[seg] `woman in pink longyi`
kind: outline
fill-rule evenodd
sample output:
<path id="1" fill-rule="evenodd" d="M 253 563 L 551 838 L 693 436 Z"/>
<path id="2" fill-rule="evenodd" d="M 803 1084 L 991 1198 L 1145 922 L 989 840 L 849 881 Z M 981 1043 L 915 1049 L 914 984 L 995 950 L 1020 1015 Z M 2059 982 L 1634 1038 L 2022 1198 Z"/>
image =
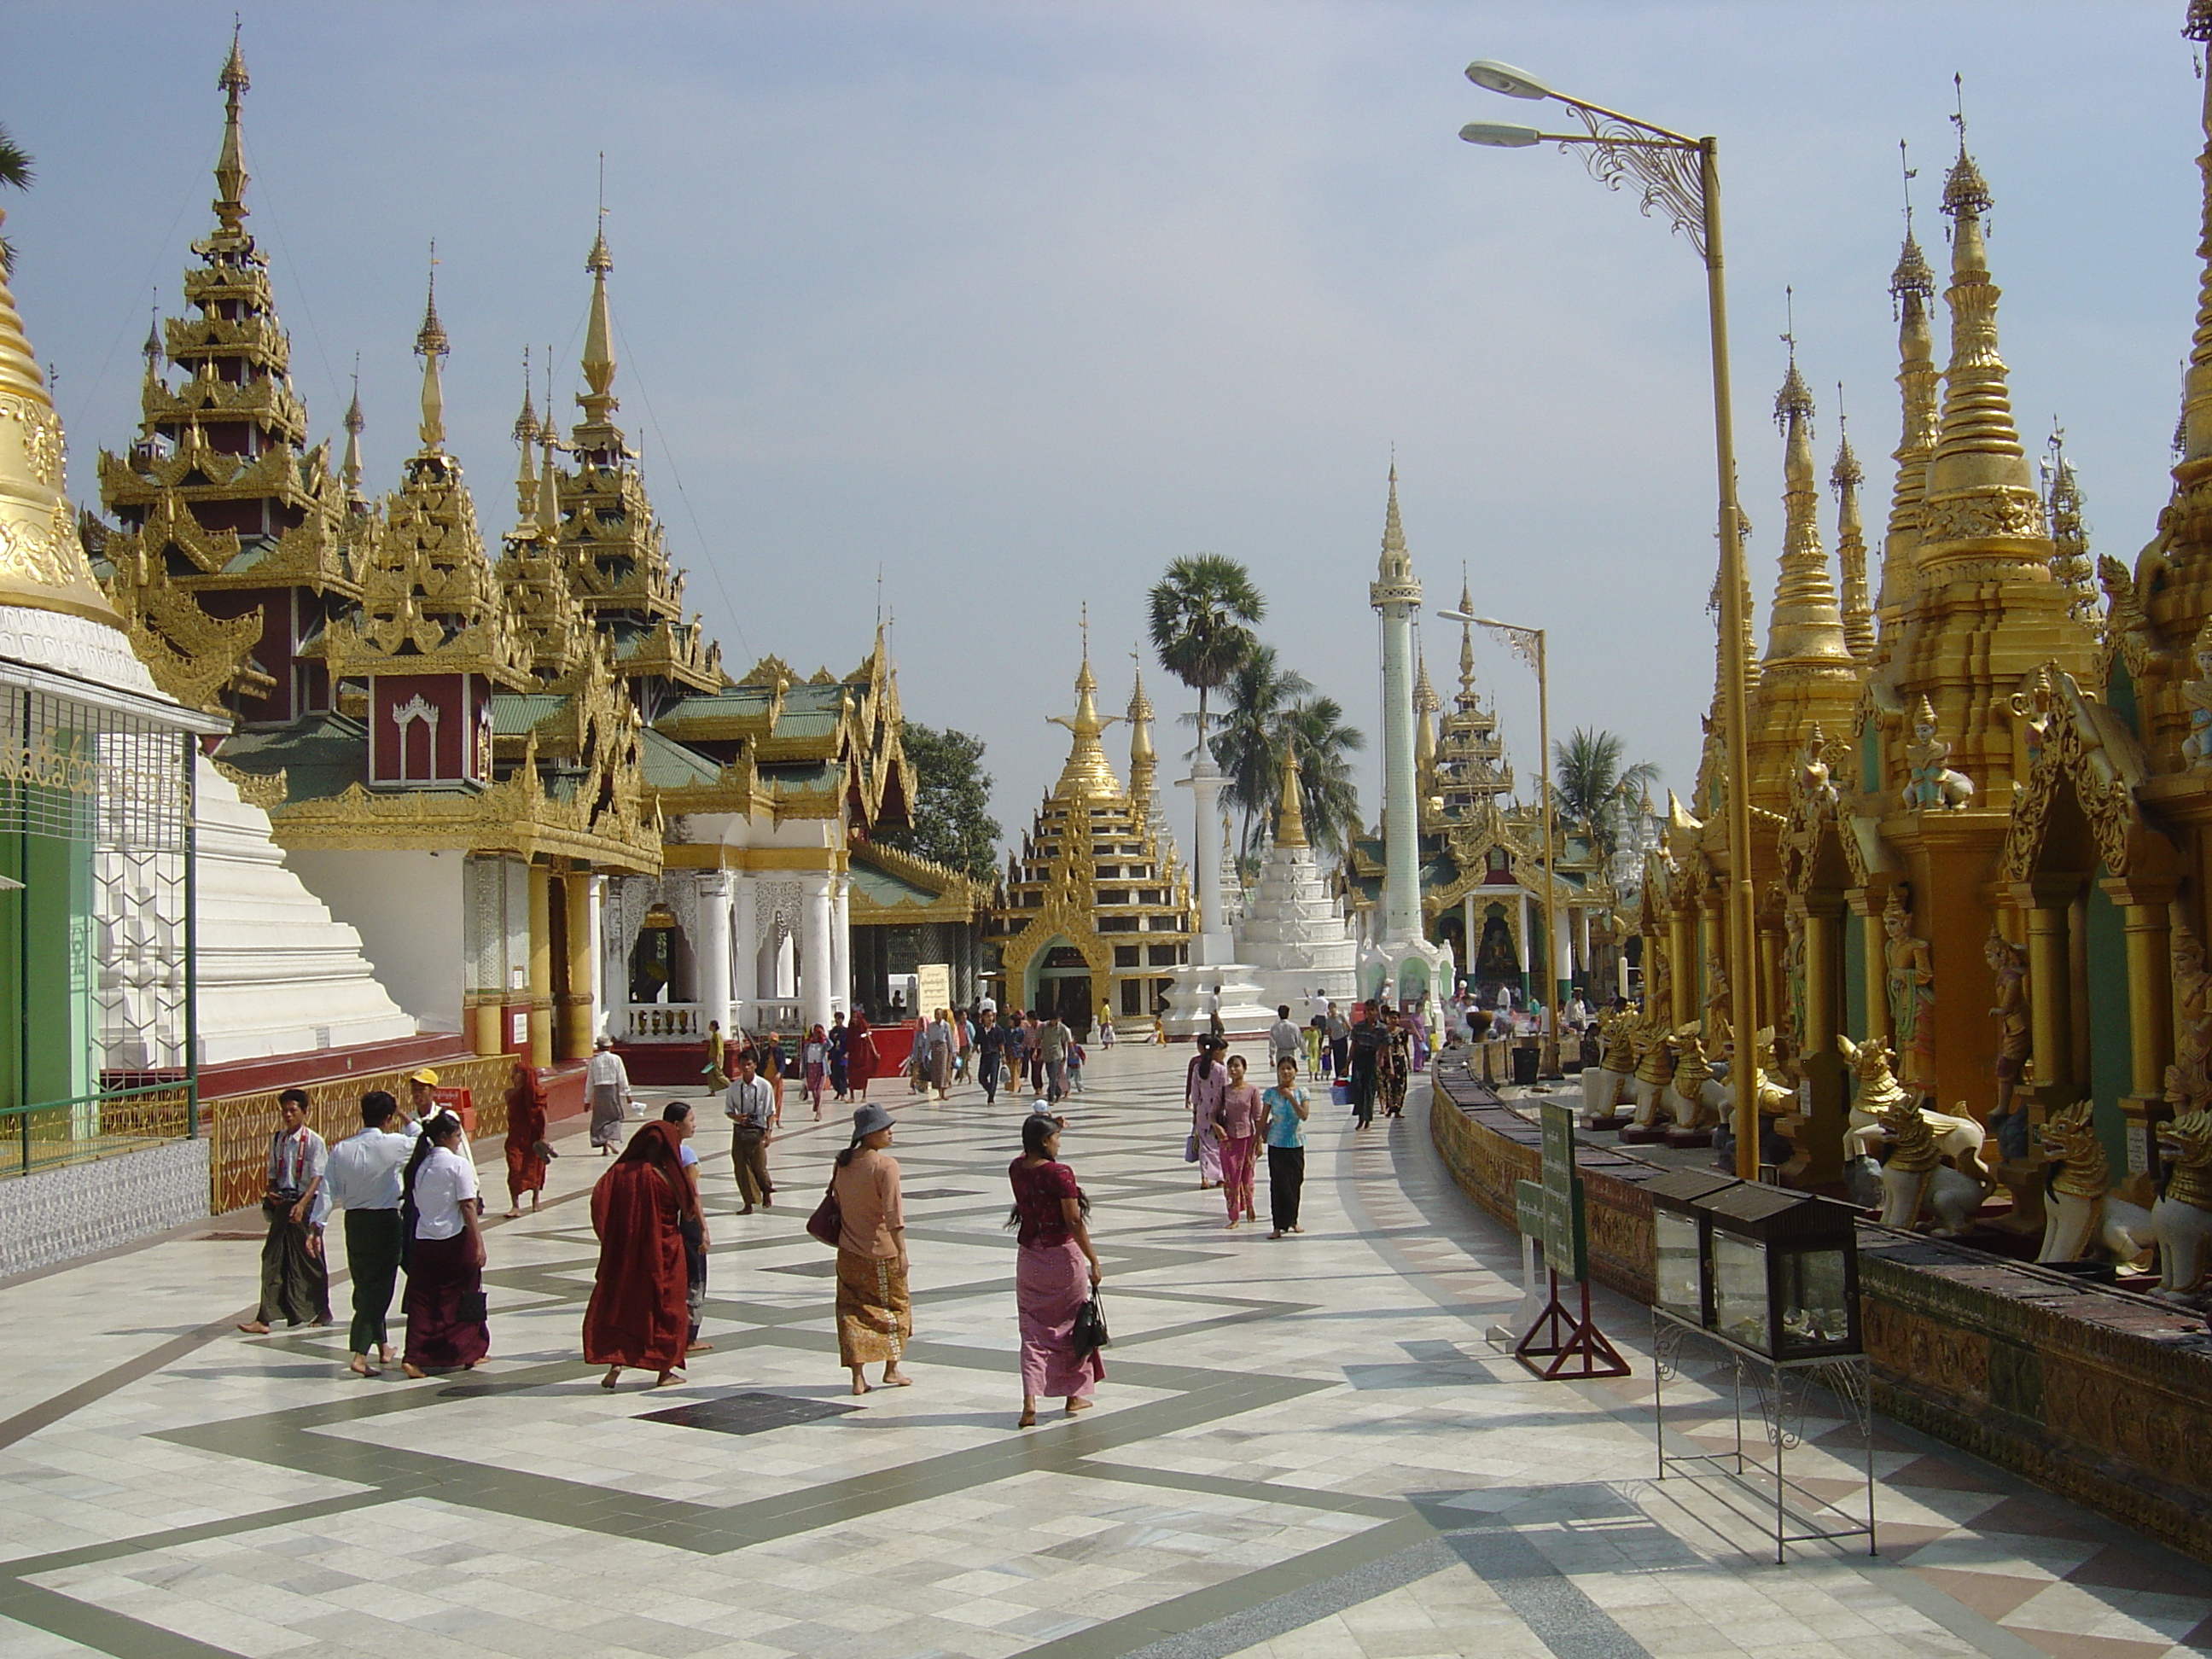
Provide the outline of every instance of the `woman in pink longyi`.
<path id="1" fill-rule="evenodd" d="M 1228 1212 L 1227 1227 L 1235 1228 L 1241 1218 L 1256 1219 L 1253 1194 L 1253 1152 L 1262 1111 L 1259 1089 L 1246 1080 L 1247 1062 L 1243 1055 L 1233 1055 L 1229 1059 L 1227 1085 L 1214 1110 L 1208 1131 L 1218 1139 L 1224 1196 Z"/>
<path id="2" fill-rule="evenodd" d="M 1200 1176 L 1200 1190 L 1205 1190 L 1222 1183 L 1221 1146 L 1212 1131 L 1214 1112 L 1228 1084 L 1228 1075 L 1220 1058 L 1227 1045 L 1224 1040 L 1211 1034 L 1199 1038 L 1199 1051 L 1187 1070 L 1186 1094 L 1192 1121 L 1192 1139 Z"/>
<path id="3" fill-rule="evenodd" d="M 1018 1427 L 1034 1426 L 1038 1398 L 1060 1396 L 1069 1416 L 1090 1407 L 1091 1393 L 1106 1371 L 1097 1351 L 1078 1353 L 1073 1343 L 1073 1328 L 1078 1310 L 1096 1288 L 1103 1274 L 1086 1227 L 1090 1205 L 1068 1167 L 1057 1160 L 1061 1122 L 1040 1111 L 1024 1120 L 1022 1152 L 1008 1167 L 1015 1202 L 1007 1225 L 1018 1229 L 1016 1283 L 1024 1405 Z"/>

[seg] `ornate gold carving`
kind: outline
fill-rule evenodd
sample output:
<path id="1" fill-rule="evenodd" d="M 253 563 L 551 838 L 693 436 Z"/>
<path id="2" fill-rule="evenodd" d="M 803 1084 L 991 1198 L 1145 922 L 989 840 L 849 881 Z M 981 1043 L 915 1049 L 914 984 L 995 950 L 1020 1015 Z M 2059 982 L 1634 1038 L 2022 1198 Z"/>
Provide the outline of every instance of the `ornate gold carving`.
<path id="1" fill-rule="evenodd" d="M 2043 505 L 2032 489 L 2001 488 L 1954 496 L 1923 500 L 1919 508 L 1922 539 L 1924 544 L 1960 542 L 1999 538 L 2039 538 L 2048 536 Z"/>
<path id="2" fill-rule="evenodd" d="M 13 419 L 21 426 L 21 446 L 31 477 L 40 484 L 58 488 L 61 481 L 63 449 L 61 422 L 51 409 L 27 397 L 13 393 L 0 393 L 0 420 Z"/>
<path id="3" fill-rule="evenodd" d="M 283 805 L 288 795 L 288 777 L 285 769 L 265 775 L 245 771 L 219 760 L 211 763 L 217 773 L 233 784 L 241 801 L 266 811 L 273 811 Z"/>

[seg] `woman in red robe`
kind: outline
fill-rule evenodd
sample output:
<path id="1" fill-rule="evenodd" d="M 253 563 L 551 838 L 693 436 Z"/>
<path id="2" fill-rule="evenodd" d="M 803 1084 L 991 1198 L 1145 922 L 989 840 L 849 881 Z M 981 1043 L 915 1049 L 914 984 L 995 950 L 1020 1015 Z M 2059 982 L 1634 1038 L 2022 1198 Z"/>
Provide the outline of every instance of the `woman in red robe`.
<path id="1" fill-rule="evenodd" d="M 655 1370 L 659 1387 L 685 1380 L 678 1367 L 687 1346 L 689 1273 L 682 1231 L 690 1190 L 681 1161 L 682 1125 L 659 1120 L 641 1125 L 592 1190 L 592 1221 L 601 1247 L 596 1279 L 583 1324 L 583 1347 L 587 1363 L 609 1366 L 601 1386 L 612 1389 L 623 1367 Z"/>
<path id="2" fill-rule="evenodd" d="M 521 1195 L 528 1191 L 536 1211 L 547 1177 L 546 1142 L 548 1099 L 536 1067 L 518 1060 L 507 1093 L 507 1122 L 505 1149 L 510 1199 L 508 1218 L 520 1218 Z"/>
<path id="3" fill-rule="evenodd" d="M 855 1011 L 848 1030 L 846 1065 L 849 1097 L 866 1102 L 870 1082 L 878 1069 L 880 1060 L 875 1041 L 865 1016 Z"/>

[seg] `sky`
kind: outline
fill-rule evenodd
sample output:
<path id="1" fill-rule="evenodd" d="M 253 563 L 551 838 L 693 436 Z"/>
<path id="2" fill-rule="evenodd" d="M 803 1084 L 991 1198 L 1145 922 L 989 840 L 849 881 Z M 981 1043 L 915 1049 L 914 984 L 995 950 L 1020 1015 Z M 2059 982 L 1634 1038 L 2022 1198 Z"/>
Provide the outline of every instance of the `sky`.
<path id="1" fill-rule="evenodd" d="M 1123 708 L 1148 587 L 1173 557 L 1206 550 L 1244 561 L 1269 600 L 1262 635 L 1370 735 L 1362 802 L 1378 811 L 1379 629 L 1367 605 L 1394 453 L 1407 538 L 1433 611 L 1472 583 L 1478 611 L 1550 630 L 1552 732 L 1607 728 L 1686 793 L 1713 678 L 1714 465 L 1705 285 L 1689 246 L 1554 148 L 1497 152 L 1456 140 L 1468 120 L 1557 120 L 1468 83 L 1468 59 L 1504 58 L 1581 97 L 1720 142 L 1738 448 L 1762 639 L 1781 531 L 1781 442 L 1768 418 L 1793 324 L 1826 474 L 1843 390 L 1878 532 L 1898 431 L 1895 329 L 1886 286 L 1902 234 L 1899 139 L 1910 141 L 1921 240 L 1941 271 L 1948 258 L 1938 200 L 1960 75 L 1968 139 L 1995 195 L 1989 242 L 2016 412 L 2031 453 L 2063 421 L 2096 550 L 2132 561 L 2161 507 L 2197 283 L 2201 91 L 2179 0 L 2084 3 L 1390 3 L 1389 0 L 658 4 L 248 4 L 247 196 L 316 431 L 336 434 L 357 353 L 370 481 L 389 490 L 414 442 L 414 338 L 434 238 L 450 447 L 465 465 L 488 538 L 509 524 L 522 350 L 552 351 L 564 421 L 572 421 L 602 151 L 623 413 L 677 560 L 733 672 L 772 651 L 804 672 L 851 670 L 888 610 L 908 717 L 982 736 L 1001 823 L 1016 837 L 1059 771 L 1085 602 L 1103 708 Z M 38 161 L 34 188 L 6 203 L 26 325 L 57 376 L 76 492 L 94 489 L 95 451 L 130 441 L 149 305 L 176 313 L 190 240 L 206 232 L 231 5 L 0 3 L 0 121 Z M 1477 667 L 1522 777 L 1538 763 L 1533 678 L 1485 637 Z M 1450 695 L 1459 630 L 1431 616 L 1421 632 L 1433 678 Z M 1147 685 L 1164 715 L 1194 702 L 1147 659 Z"/>

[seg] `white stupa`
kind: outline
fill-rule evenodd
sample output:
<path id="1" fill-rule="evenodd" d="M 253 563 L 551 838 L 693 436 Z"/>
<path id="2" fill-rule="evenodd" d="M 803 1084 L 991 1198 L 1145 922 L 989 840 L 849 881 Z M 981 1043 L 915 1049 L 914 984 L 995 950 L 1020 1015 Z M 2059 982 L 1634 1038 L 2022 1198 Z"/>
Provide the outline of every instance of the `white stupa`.
<path id="1" fill-rule="evenodd" d="M 196 757 L 194 816 L 197 1026 L 201 1065 L 405 1038 L 416 1028 L 376 981 L 355 929 L 337 922 L 284 864 L 264 811 L 244 801 L 204 753 Z M 20 556 L 0 561 L 0 659 L 52 674 L 56 694 L 173 715 L 176 726 L 209 736 L 228 724 L 185 709 L 158 686 L 93 574 L 68 508 L 61 469 L 63 434 L 9 291 L 0 280 L 0 549 Z M 185 931 L 176 887 L 135 870 L 125 853 L 106 844 L 95 849 L 92 923 L 100 1009 L 97 1066 L 123 1071 L 182 1065 L 182 1028 L 158 1011 L 171 1007 L 183 970 Z"/>
<path id="2" fill-rule="evenodd" d="M 1314 856 L 1304 830 L 1298 776 L 1294 756 L 1285 750 L 1281 793 L 1271 850 L 1236 931 L 1238 958 L 1250 964 L 1267 1006 L 1290 1006 L 1294 1021 L 1306 1023 L 1308 999 L 1316 992 L 1347 1008 L 1356 995 L 1357 939 Z"/>

